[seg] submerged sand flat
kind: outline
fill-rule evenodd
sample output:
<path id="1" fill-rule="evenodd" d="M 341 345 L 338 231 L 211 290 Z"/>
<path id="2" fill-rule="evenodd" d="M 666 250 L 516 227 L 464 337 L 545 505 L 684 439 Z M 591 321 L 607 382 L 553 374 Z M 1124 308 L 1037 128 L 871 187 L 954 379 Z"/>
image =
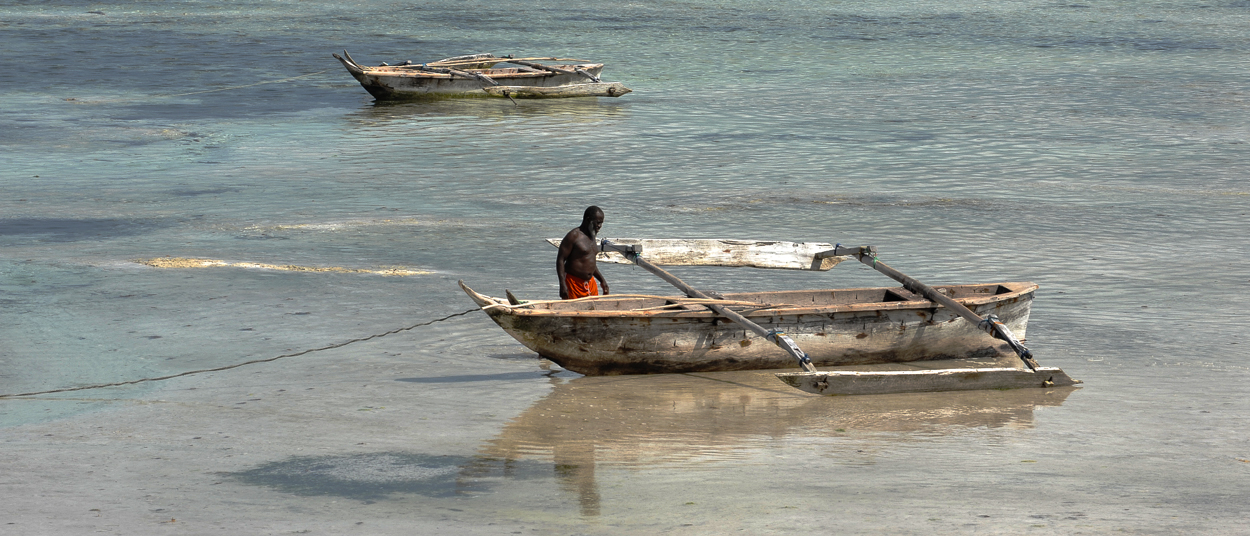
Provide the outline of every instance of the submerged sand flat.
<path id="1" fill-rule="evenodd" d="M 364 269 L 340 267 L 316 267 L 248 262 L 234 262 L 217 259 L 211 259 L 176 257 L 161 257 L 149 259 L 137 259 L 133 262 L 157 268 L 184 269 L 218 267 L 225 267 L 307 272 L 363 273 L 390 276 L 428 275 L 435 272 L 395 267 L 374 269 Z"/>
<path id="2" fill-rule="evenodd" d="M 279 224 L 268 226 L 250 226 L 244 230 L 258 231 L 273 230 L 290 230 L 334 231 L 348 229 L 371 226 L 406 225 L 416 225 L 424 222 L 415 218 L 398 218 L 396 219 L 354 220 L 338 222 Z"/>
<path id="3" fill-rule="evenodd" d="M 1050 460 L 993 446 L 997 437 L 1036 429 L 1036 412 L 1063 407 L 1075 388 L 834 398 L 813 396 L 785 386 L 766 371 L 644 376 L 578 377 L 539 360 L 501 359 L 488 370 L 468 370 L 458 363 L 438 363 L 435 357 L 465 346 L 432 338 L 448 331 L 492 339 L 467 316 L 432 329 L 251 368 L 173 379 L 154 392 L 128 386 L 69 397 L 5 399 L 7 407 L 99 400 L 108 407 L 68 419 L 7 429 L 0 459 L 13 469 L 0 489 L 11 500 L 4 521 L 21 534 L 108 533 L 147 534 L 223 532 L 241 534 L 513 534 L 765 533 L 773 526 L 800 527 L 811 518 L 839 518 L 839 525 L 861 534 L 892 524 L 876 518 L 878 503 L 915 484 L 916 470 L 935 472 L 934 493 L 911 496 L 939 530 L 964 526 L 999 531 L 1028 523 L 1038 511 L 1071 511 L 1049 495 L 1027 509 L 1001 505 L 989 497 L 1004 490 L 1034 491 L 1037 483 L 1000 480 L 1030 473 L 1039 462 L 1066 478 L 1081 468 L 1055 468 Z M 925 454 L 934 439 L 982 446 L 955 457 L 958 467 L 936 463 L 943 455 Z M 777 479 L 777 466 L 801 469 L 815 464 L 834 477 L 815 486 L 805 478 Z M 778 481 L 770 500 L 758 500 L 755 487 L 726 483 Z M 988 463 L 993 470 L 967 474 L 966 467 Z M 1099 527 L 1123 526 L 1120 518 L 1100 521 Z M 1062 498 L 1089 502 L 1091 491 Z M 962 506 L 958 515 L 947 513 L 953 501 Z M 870 482 L 853 476 L 879 472 Z"/>

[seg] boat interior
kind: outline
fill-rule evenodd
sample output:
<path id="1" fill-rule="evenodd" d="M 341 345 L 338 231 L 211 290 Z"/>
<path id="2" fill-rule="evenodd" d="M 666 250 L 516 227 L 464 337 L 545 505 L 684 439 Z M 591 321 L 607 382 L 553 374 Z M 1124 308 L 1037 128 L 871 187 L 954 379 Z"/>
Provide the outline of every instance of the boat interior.
<path id="1" fill-rule="evenodd" d="M 925 298 L 901 287 L 895 287 L 730 293 L 722 294 L 716 303 L 735 309 L 771 309 L 825 307 L 843 305 L 884 304 L 896 302 L 929 302 Z M 635 295 L 610 295 L 573 300 L 533 301 L 523 308 L 554 311 L 679 311 L 683 310 L 706 311 L 699 303 L 709 301 L 705 299 Z M 1022 293 L 1036 289 L 1036 284 L 1025 282 L 934 286 L 937 290 L 955 299 L 982 298 Z"/>
<path id="2" fill-rule="evenodd" d="M 528 68 L 463 68 L 462 70 L 485 75 L 494 78 L 519 78 L 552 76 L 556 73 Z M 405 66 L 394 66 L 363 67 L 369 72 L 375 74 L 390 74 L 441 75 L 446 76 L 446 73 L 423 71 L 421 65 L 413 65 Z M 575 65 L 550 65 L 554 67 L 567 70 L 581 69 L 593 73 L 602 68 L 604 64 L 579 64 Z"/>
<path id="3" fill-rule="evenodd" d="M 557 74 L 542 68 L 548 67 L 571 72 L 579 69 L 595 74 L 603 68 L 604 64 L 569 58 L 526 58 L 496 57 L 490 54 L 478 54 L 454 57 L 426 63 L 408 63 L 397 65 L 364 66 L 355 61 L 345 50 L 343 56 L 333 55 L 338 59 L 365 72 L 376 74 L 436 76 L 448 76 L 448 72 L 439 72 L 434 70 L 456 69 L 462 71 L 469 71 L 491 77 L 518 78 L 551 76 Z M 534 61 L 553 61 L 578 62 L 563 64 L 538 64 Z M 499 63 L 519 62 L 508 67 L 495 68 Z"/>

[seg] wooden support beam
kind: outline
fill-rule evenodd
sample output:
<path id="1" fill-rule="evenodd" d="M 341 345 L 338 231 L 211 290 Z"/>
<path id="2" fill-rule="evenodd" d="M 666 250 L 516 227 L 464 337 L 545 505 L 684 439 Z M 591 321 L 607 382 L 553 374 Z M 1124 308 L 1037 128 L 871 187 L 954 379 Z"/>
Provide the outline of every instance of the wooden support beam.
<path id="1" fill-rule="evenodd" d="M 575 71 L 541 64 L 518 59 L 508 59 L 500 62 L 502 63 L 512 63 L 542 70 L 557 74 L 561 74 L 572 75 L 577 73 Z"/>
<path id="2" fill-rule="evenodd" d="M 1061 387 L 1083 383 L 1070 377 L 1057 367 L 1040 367 L 1034 371 L 1004 367 L 1000 368 L 965 368 L 926 370 L 860 372 L 856 371 L 836 371 L 777 373 L 777 377 L 791 386 L 810 393 L 829 396 L 972 390 Z"/>

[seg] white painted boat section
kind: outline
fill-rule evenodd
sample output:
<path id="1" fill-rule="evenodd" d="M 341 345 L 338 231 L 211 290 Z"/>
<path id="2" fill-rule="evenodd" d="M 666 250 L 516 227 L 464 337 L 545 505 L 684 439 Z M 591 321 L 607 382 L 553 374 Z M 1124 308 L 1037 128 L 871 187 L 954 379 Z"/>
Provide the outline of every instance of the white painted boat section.
<path id="1" fill-rule="evenodd" d="M 827 271 L 849 257 L 845 256 L 816 259 L 816 254 L 834 249 L 834 245 L 827 243 L 746 240 L 724 239 L 659 239 L 607 238 L 611 243 L 625 246 L 642 245 L 642 258 L 656 265 L 685 266 L 715 266 Z M 621 254 L 614 252 L 600 252 L 597 259 L 600 263 L 633 264 Z M 562 239 L 557 238 L 546 240 L 558 248 Z"/>

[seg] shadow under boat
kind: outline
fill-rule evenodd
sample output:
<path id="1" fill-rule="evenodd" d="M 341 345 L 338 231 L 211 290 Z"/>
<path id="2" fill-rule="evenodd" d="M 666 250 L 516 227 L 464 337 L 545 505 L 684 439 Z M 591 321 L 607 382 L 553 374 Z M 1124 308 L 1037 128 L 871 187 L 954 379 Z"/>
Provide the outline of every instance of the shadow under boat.
<path id="1" fill-rule="evenodd" d="M 556 478 L 566 492 L 576 495 L 582 516 L 599 516 L 599 491 L 594 477 L 597 464 L 637 467 L 742 457 L 754 442 L 787 437 L 857 437 L 866 432 L 924 432 L 928 435 L 954 433 L 967 428 L 1033 427 L 1034 408 L 1061 405 L 1077 387 L 827 397 L 799 392 L 777 380 L 773 371 L 738 371 L 658 375 L 581 377 L 557 384 L 552 392 L 507 424 L 499 436 L 484 445 L 474 463 L 464 468 L 464 474 L 489 470 L 496 465 L 510 466 L 519 460 L 552 459 Z"/>
<path id="2" fill-rule="evenodd" d="M 462 117 L 490 120 L 517 118 L 538 120 L 546 118 L 579 124 L 593 125 L 628 118 L 628 103 L 612 102 L 599 102 L 595 99 L 520 100 L 515 104 L 505 99 L 452 99 L 448 98 L 423 101 L 375 101 L 343 116 L 347 122 L 360 126 L 378 126 L 392 123 L 426 119 Z"/>

